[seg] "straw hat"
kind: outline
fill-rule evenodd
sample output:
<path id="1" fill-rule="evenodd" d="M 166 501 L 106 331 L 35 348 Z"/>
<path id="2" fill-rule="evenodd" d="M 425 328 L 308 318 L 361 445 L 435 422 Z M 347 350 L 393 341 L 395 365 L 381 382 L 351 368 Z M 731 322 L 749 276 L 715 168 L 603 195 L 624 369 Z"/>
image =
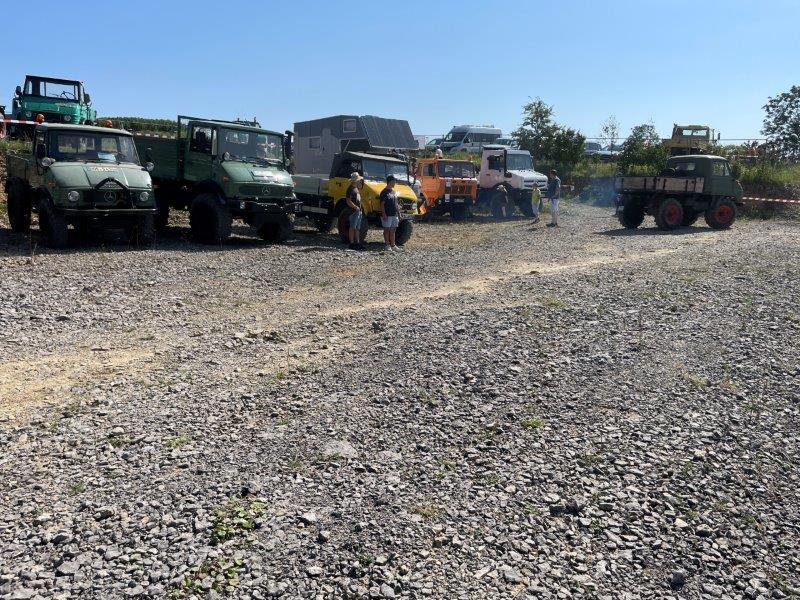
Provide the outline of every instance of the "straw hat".
<path id="1" fill-rule="evenodd" d="M 352 172 L 350 176 L 350 182 L 353 183 L 357 183 L 363 179 L 363 177 L 357 172 Z"/>

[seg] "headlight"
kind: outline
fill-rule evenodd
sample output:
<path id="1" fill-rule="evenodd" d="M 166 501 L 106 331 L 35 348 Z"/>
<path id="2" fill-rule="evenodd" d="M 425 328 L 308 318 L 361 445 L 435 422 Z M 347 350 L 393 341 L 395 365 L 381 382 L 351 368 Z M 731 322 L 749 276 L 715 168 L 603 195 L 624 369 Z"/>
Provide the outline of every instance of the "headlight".
<path id="1" fill-rule="evenodd" d="M 76 191 L 72 191 L 68 192 L 67 197 L 68 201 L 74 203 L 79 201 L 80 197 L 80 192 Z"/>
<path id="2" fill-rule="evenodd" d="M 138 197 L 140 202 L 143 203 L 148 201 L 149 199 L 149 192 L 145 191 L 141 191 L 143 192 L 140 192 Z"/>
<path id="3" fill-rule="evenodd" d="M 25 113 L 26 118 L 32 118 L 33 115 L 32 112 L 29 111 Z"/>
<path id="4" fill-rule="evenodd" d="M 71 122 L 72 118 L 70 115 L 64 115 L 63 117 L 63 121 L 66 122 Z"/>

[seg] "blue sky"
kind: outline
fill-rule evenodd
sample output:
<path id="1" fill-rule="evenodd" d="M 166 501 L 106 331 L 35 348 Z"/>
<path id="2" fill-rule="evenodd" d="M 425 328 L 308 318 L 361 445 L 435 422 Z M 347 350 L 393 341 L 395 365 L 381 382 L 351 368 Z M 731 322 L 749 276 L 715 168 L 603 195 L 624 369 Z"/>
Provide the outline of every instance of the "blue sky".
<path id="1" fill-rule="evenodd" d="M 461 123 L 493 123 L 508 132 L 520 124 L 521 105 L 537 95 L 555 107 L 556 120 L 593 137 L 606 117 L 616 115 L 625 134 L 631 126 L 652 119 L 660 133 L 668 135 L 673 122 L 709 123 L 726 138 L 759 136 L 765 99 L 800 83 L 800 1 L 796 0 L 568 0 L 545 2 L 531 0 L 321 1 L 162 0 L 84 1 L 67 11 L 63 2 L 38 1 L 34 12 L 46 16 L 4 30 L 5 66 L 0 72 L 0 103 L 10 104 L 12 92 L 28 72 L 83 79 L 100 114 L 170 117 L 178 113 L 223 118 L 257 116 L 263 126 L 284 131 L 296 121 L 342 113 L 367 114 L 408 119 L 415 133 L 435 135 Z"/>

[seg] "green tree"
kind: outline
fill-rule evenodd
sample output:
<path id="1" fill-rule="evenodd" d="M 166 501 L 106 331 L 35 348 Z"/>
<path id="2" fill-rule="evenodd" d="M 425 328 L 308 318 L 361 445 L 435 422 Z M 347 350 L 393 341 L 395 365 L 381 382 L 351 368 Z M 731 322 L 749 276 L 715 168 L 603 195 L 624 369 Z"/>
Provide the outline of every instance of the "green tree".
<path id="1" fill-rule="evenodd" d="M 618 164 L 620 169 L 624 174 L 632 171 L 652 173 L 656 173 L 662 169 L 668 156 L 667 150 L 663 145 L 653 123 L 652 122 L 634 126 L 630 134 L 623 145 Z"/>
<path id="2" fill-rule="evenodd" d="M 553 120 L 553 107 L 537 97 L 523 106 L 523 120 L 521 126 L 511 134 L 517 141 L 521 148 L 530 151 L 536 163 L 545 160 L 561 164 L 573 164 L 581 159 L 585 137 L 576 130 L 556 124 Z"/>
<path id="3" fill-rule="evenodd" d="M 777 158 L 792 160 L 800 160 L 800 86 L 795 85 L 787 92 L 782 93 L 774 97 L 769 97 L 767 102 L 764 106 L 765 114 L 762 131 L 767 138 L 770 153 Z"/>
<path id="4" fill-rule="evenodd" d="M 602 122 L 601 126 L 600 137 L 605 140 L 606 146 L 615 146 L 619 138 L 619 123 L 615 116 L 612 115 Z"/>

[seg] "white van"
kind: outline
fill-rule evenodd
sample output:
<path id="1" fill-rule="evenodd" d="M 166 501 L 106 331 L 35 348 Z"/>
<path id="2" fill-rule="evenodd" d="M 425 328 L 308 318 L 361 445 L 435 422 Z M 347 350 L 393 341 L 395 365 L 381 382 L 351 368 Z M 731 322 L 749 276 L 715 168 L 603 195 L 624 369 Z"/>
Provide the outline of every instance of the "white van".
<path id="1" fill-rule="evenodd" d="M 500 129 L 488 126 L 461 125 L 463 126 L 454 126 L 446 136 L 440 146 L 443 152 L 461 152 L 480 153 L 485 145 L 494 144 L 497 139 L 501 137 L 502 133 Z"/>

